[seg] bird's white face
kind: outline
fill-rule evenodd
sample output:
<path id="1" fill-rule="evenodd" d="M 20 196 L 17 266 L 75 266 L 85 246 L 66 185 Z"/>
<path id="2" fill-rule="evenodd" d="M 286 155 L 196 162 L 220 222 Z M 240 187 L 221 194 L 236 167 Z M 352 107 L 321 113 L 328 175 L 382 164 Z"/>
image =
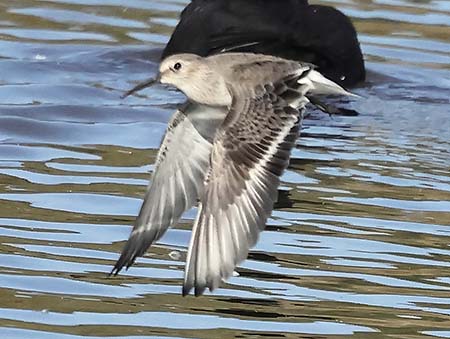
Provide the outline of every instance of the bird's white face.
<path id="1" fill-rule="evenodd" d="M 178 88 L 183 91 L 189 81 L 189 78 L 192 78 L 195 72 L 199 70 L 199 65 L 198 61 L 202 58 L 198 56 L 193 54 L 177 54 L 164 59 L 160 65 L 160 83 L 172 85 Z"/>
<path id="2" fill-rule="evenodd" d="M 222 78 L 218 73 L 211 70 L 205 59 L 197 55 L 191 54 L 179 54 L 170 56 L 162 61 L 159 71 L 159 78 L 161 83 L 171 85 L 176 87 L 183 92 L 190 99 L 196 102 L 209 105 L 220 106 L 228 106 L 231 102 L 231 98 L 226 87 L 225 83 Z"/>

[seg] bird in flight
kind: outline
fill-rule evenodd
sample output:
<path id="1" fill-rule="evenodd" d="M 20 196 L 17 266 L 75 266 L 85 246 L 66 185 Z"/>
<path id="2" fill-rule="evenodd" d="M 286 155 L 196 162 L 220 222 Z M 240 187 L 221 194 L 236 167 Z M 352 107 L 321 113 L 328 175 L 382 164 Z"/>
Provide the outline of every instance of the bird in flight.
<path id="1" fill-rule="evenodd" d="M 169 56 L 160 64 L 158 80 L 162 83 L 176 87 L 188 97 L 188 103 L 176 111 L 170 121 L 157 156 L 155 168 L 138 217 L 128 240 L 111 273 L 118 274 L 123 267 L 128 268 L 186 212 L 199 201 L 198 211 L 189 245 L 182 294 L 187 295 L 193 288 L 196 296 L 203 294 L 207 287 L 211 291 L 217 288 L 222 280 L 229 278 L 238 264 L 247 258 L 249 249 L 256 244 L 259 234 L 263 229 L 276 201 L 280 177 L 289 164 L 290 155 L 300 131 L 304 108 L 308 102 L 307 93 L 343 95 L 353 95 L 323 76 L 310 64 L 267 55 L 247 53 L 227 53 L 206 57 L 190 54 L 180 54 Z M 153 83 L 147 82 L 135 87 L 129 94 Z"/>

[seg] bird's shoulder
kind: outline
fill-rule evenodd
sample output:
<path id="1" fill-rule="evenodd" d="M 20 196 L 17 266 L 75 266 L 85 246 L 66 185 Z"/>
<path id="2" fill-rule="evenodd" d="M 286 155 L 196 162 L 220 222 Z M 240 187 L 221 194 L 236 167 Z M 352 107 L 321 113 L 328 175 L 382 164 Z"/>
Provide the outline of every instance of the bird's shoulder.
<path id="1" fill-rule="evenodd" d="M 219 54 L 205 58 L 213 68 L 217 70 L 231 89 L 246 87 L 251 88 L 259 87 L 271 84 L 275 84 L 293 76 L 297 76 L 313 68 L 313 65 L 285 59 L 269 55 L 248 53 L 228 53 L 224 54 Z"/>

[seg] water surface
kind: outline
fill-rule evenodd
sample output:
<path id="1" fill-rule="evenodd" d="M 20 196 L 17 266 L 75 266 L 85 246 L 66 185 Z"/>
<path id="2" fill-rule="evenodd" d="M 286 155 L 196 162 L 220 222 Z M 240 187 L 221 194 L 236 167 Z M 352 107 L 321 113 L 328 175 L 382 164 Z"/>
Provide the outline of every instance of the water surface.
<path id="1" fill-rule="evenodd" d="M 279 200 L 268 226 L 248 258 L 237 270 L 239 274 L 212 294 L 199 298 L 180 296 L 185 256 L 195 210 L 188 212 L 179 227 L 173 229 L 131 269 L 114 278 L 106 278 L 124 244 L 143 197 L 162 134 L 173 109 L 184 99 L 181 94 L 156 86 L 124 101 L 119 96 L 138 81 L 155 73 L 161 51 L 187 1 L 101 0 L 17 0 L 0 2 L 0 328 L 5 338 L 259 338 L 450 338 L 450 37 L 450 3 L 446 1 L 353 1 L 317 2 L 334 5 L 351 17 L 358 30 L 368 69 L 368 82 L 354 91 L 364 98 L 344 104 L 362 113 L 356 117 L 329 117 L 314 111 L 307 121 L 280 190 Z"/>

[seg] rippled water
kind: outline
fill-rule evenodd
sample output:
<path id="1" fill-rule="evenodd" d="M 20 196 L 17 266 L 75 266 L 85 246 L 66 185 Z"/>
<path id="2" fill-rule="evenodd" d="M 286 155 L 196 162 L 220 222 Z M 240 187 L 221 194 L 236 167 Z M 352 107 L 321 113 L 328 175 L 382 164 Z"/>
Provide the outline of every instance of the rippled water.
<path id="1" fill-rule="evenodd" d="M 0 2 L 0 328 L 3 338 L 250 338 L 263 337 L 310 338 L 410 338 L 437 337 L 450 338 L 450 1 L 356 1 L 344 0 L 332 2 L 353 19 L 359 33 L 369 72 L 367 83 L 354 91 L 364 99 L 347 104 L 362 113 L 357 117 L 330 117 L 314 112 L 307 123 L 282 184 L 279 201 L 266 230 L 235 278 L 214 293 L 200 298 L 180 296 L 186 248 L 195 211 L 190 211 L 177 229 L 170 230 L 158 245 L 132 268 L 114 279 L 107 276 L 129 233 L 140 205 L 165 125 L 175 105 L 184 99 L 180 94 L 157 87 L 125 100 L 119 100 L 124 90 L 155 72 L 160 52 L 187 1 L 101 0 L 17 0 Z"/>

